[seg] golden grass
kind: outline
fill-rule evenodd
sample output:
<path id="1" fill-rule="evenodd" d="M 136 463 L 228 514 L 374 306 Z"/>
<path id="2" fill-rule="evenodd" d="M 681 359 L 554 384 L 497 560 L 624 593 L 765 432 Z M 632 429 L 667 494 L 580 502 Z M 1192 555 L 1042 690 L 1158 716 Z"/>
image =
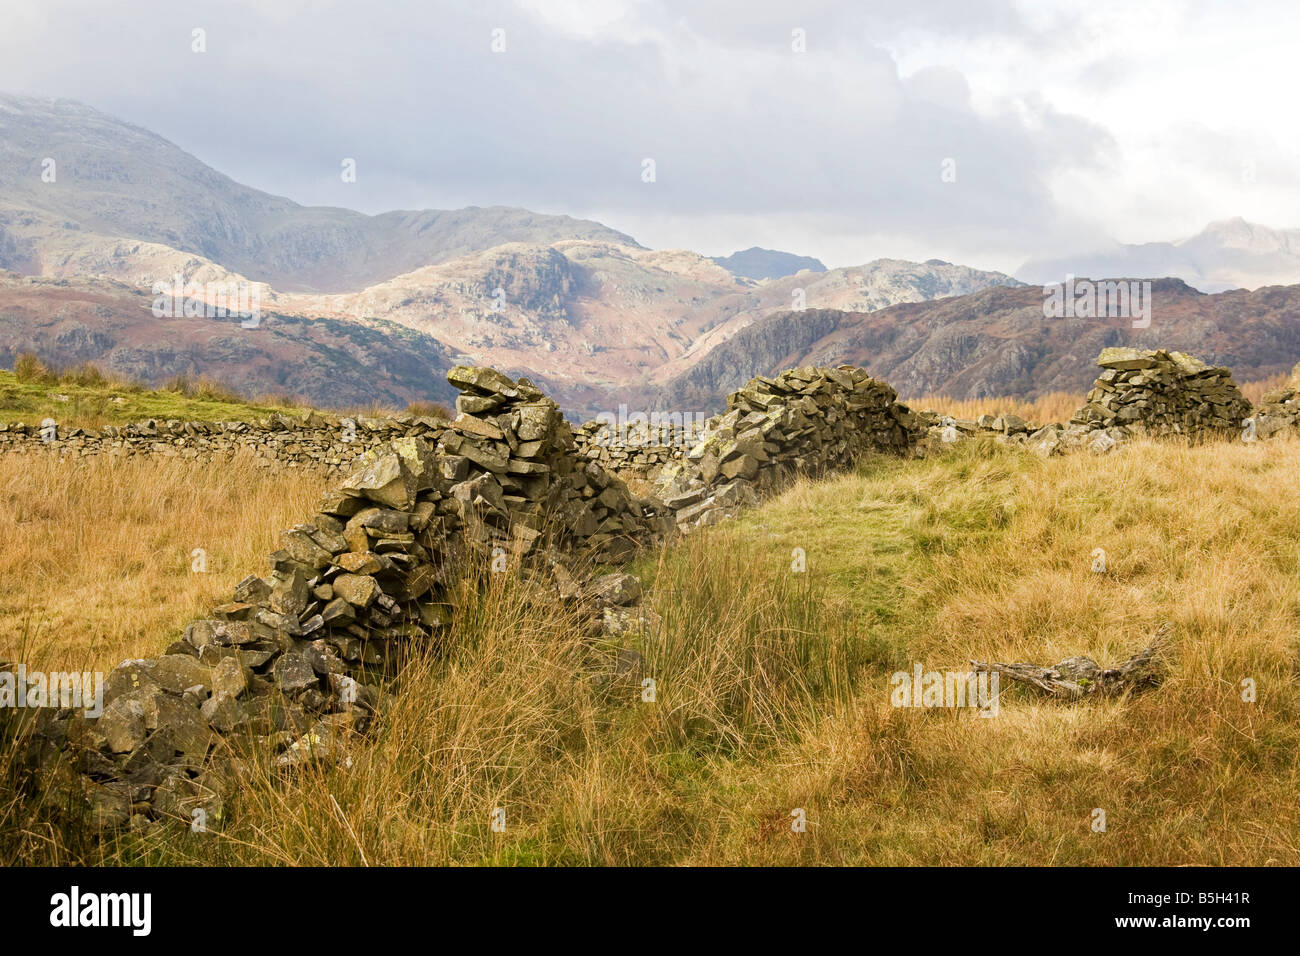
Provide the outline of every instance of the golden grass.
<path id="1" fill-rule="evenodd" d="M 1083 396 L 1074 393 L 1064 392 L 1055 392 L 1033 399 L 995 397 L 976 399 L 957 399 L 944 396 L 927 396 L 905 401 L 914 410 L 926 410 L 962 419 L 973 419 L 983 414 L 995 416 L 1003 414 L 1015 414 L 1034 424 L 1041 425 L 1051 422 L 1066 422 L 1083 403 Z"/>
<path id="2" fill-rule="evenodd" d="M 124 659 L 161 653 L 188 621 L 228 597 L 234 583 L 250 573 L 265 573 L 279 530 L 308 516 L 326 482 L 322 477 L 257 468 L 251 455 L 223 464 L 201 465 L 151 457 L 116 458 L 103 456 L 60 462 L 54 455 L 0 455 L 0 581 L 0 659 L 40 660 L 51 669 L 109 668 Z M 194 573 L 192 552 L 206 550 L 208 573 Z"/>
<path id="3" fill-rule="evenodd" d="M 846 479 L 797 491 L 804 499 L 788 517 L 781 545 L 807 541 L 810 570 L 817 555 L 836 568 L 843 540 L 805 531 L 849 510 L 835 501 L 856 498 L 868 514 L 904 504 L 906 532 L 927 557 L 913 568 L 926 573 L 906 586 L 912 597 L 884 631 L 896 644 L 899 671 L 920 660 L 926 669 L 960 670 L 968 658 L 1051 662 L 1084 652 L 1110 667 L 1138 649 L 1161 619 L 1175 623 L 1168 680 L 1158 691 L 1128 700 L 1062 706 L 1012 688 L 994 720 L 947 712 L 894 711 L 885 704 L 886 686 L 813 723 L 788 750 L 784 793 L 815 806 L 823 833 L 835 835 L 818 859 L 875 863 L 1296 864 L 1300 859 L 1300 808 L 1295 800 L 1300 703 L 1296 692 L 1300 499 L 1292 476 L 1300 465 L 1300 443 L 1261 446 L 1140 443 L 1104 461 L 1084 454 L 1040 463 L 1018 452 L 964 449 L 941 467 L 906 472 L 888 467 L 886 480 Z M 1091 574 L 1088 555 L 1098 545 L 1108 551 L 1109 574 Z M 722 855 L 727 862 L 754 862 L 750 848 L 730 843 Z M 1093 833 L 1088 825 L 1094 807 L 1107 811 L 1107 833 Z M 1240 698 L 1244 678 L 1256 680 L 1260 701 L 1251 705 Z M 789 861 L 787 852 L 764 860 Z"/>
<path id="4" fill-rule="evenodd" d="M 174 863 L 451 864 L 1300 864 L 1300 705 L 1296 635 L 1300 632 L 1300 442 L 1130 445 L 1102 459 L 1087 454 L 1044 460 L 1015 448 L 971 442 L 924 462 L 873 458 L 853 474 L 799 485 L 733 524 L 693 536 L 636 565 L 665 624 L 662 636 L 623 642 L 643 655 L 658 698 L 645 704 L 635 679 L 600 683 L 619 648 L 584 637 L 574 613 L 520 580 L 467 581 L 451 638 L 410 665 L 384 701 L 375 735 L 356 749 L 353 764 L 286 775 L 251 760 L 223 827 L 202 835 L 167 828 L 66 849 L 65 859 Z M 889 675 L 919 662 L 928 670 L 963 670 L 969 658 L 1051 662 L 1080 653 L 1112 666 L 1140 648 L 1162 619 L 1174 622 L 1166 680 L 1157 690 L 1129 699 L 1058 704 L 1005 684 L 999 716 L 891 708 Z M 124 492 L 110 483 L 76 496 L 79 479 L 50 497 L 66 510 L 41 520 L 85 528 L 81 536 L 60 532 L 57 562 L 27 538 L 4 560 L 66 566 L 64 586 L 83 589 L 82 613 L 105 621 L 116 615 L 116 591 L 96 584 L 98 564 L 71 554 L 78 545 L 119 557 L 132 540 L 169 540 L 170 595 L 181 595 L 189 537 L 155 528 L 149 511 L 101 505 Z M 288 490 L 272 515 L 270 483 L 223 503 L 238 482 L 206 492 L 213 507 L 262 509 L 244 528 L 254 552 L 225 582 L 259 569 L 274 530 L 295 520 Z M 174 601 L 162 632 L 179 626 L 201 594 Z M 182 472 L 165 472 L 154 495 L 183 494 Z M 93 543 L 120 522 L 134 523 L 112 547 Z M 1110 572 L 1091 573 L 1090 553 L 1106 548 Z M 506 810 L 506 832 L 492 833 L 489 819 L 497 806 Z M 807 811 L 808 832 L 790 831 L 795 807 Z M 795 547 L 807 553 L 807 572 L 790 570 Z M 1241 700 L 1245 677 L 1259 687 L 1255 704 Z M 1106 833 L 1090 829 L 1095 808 L 1107 812 Z"/>
<path id="5" fill-rule="evenodd" d="M 1295 376 L 1295 372 L 1291 373 L 1279 373 L 1267 378 L 1245 383 L 1240 386 L 1241 391 L 1252 404 L 1260 404 L 1264 393 L 1285 387 Z"/>

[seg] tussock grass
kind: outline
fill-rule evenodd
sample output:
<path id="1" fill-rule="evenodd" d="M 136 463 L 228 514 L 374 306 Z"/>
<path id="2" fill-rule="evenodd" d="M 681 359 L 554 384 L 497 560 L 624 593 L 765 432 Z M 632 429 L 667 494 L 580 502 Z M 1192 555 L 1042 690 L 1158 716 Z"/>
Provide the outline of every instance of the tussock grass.
<path id="1" fill-rule="evenodd" d="M 173 459 L 99 456 L 61 461 L 53 454 L 0 455 L 0 581 L 0 659 L 38 661 L 50 669 L 107 669 L 127 658 L 161 653 L 189 620 L 228 598 L 233 585 L 248 574 L 266 572 L 266 554 L 275 549 L 279 531 L 311 514 L 326 479 L 290 471 L 274 473 L 255 466 L 253 456 L 241 456 L 228 463 L 201 465 Z M 208 572 L 193 573 L 194 549 L 206 550 Z"/>
<path id="2" fill-rule="evenodd" d="M 995 416 L 1014 413 L 1029 422 L 1040 426 L 1052 422 L 1066 422 L 1084 402 L 1082 395 L 1068 392 L 1054 392 L 1032 399 L 1005 397 L 993 397 L 974 399 L 960 399 L 939 395 L 904 400 L 910 407 L 917 410 L 926 410 L 962 419 L 974 419 L 983 414 Z"/>
<path id="3" fill-rule="evenodd" d="M 799 484 L 735 523 L 694 535 L 635 565 L 664 624 L 661 634 L 615 642 L 590 638 L 573 612 L 513 578 L 466 582 L 452 634 L 412 662 L 386 696 L 373 737 L 355 747 L 352 767 L 321 767 L 289 776 L 252 760 L 223 827 L 201 835 L 173 829 L 120 835 L 88 850 L 65 846 L 60 861 L 97 854 L 109 862 L 384 864 L 1299 864 L 1300 702 L 1297 687 L 1300 616 L 1300 442 L 1129 445 L 1103 458 L 1082 454 L 1045 460 L 1017 448 L 969 442 L 923 462 L 870 458 L 853 474 Z M 1005 684 L 999 714 L 891 708 L 889 675 L 896 670 L 965 670 L 969 658 L 1050 663 L 1080 653 L 1112 666 L 1140 648 L 1163 619 L 1174 624 L 1164 684 L 1133 698 L 1059 704 Z M 655 703 L 642 702 L 638 669 L 604 680 L 634 650 L 657 685 Z M 258 568 L 272 531 L 298 515 L 265 515 L 267 537 L 240 571 Z M 101 491 L 61 520 L 96 526 Z M 95 575 L 92 564 L 73 562 L 67 584 Z M 1109 573 L 1093 574 L 1090 555 L 1106 549 Z M 795 808 L 807 812 L 808 832 L 790 831 Z M 1106 833 L 1090 829 L 1095 807 L 1106 811 Z M 1241 700 L 1245 677 L 1259 688 L 1255 704 Z M 506 811 L 505 833 L 489 828 L 496 807 Z M 792 571 L 794 548 L 804 549 L 807 572 Z M 30 860 L 55 856 L 33 839 Z"/>

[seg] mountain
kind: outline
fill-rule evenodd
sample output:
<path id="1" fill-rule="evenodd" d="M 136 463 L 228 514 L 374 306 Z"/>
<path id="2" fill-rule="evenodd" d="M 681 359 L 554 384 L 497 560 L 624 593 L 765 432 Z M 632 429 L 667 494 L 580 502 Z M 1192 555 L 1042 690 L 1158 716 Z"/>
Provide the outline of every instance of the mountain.
<path id="1" fill-rule="evenodd" d="M 818 273 L 827 271 L 825 265 L 815 258 L 756 247 L 752 247 L 725 257 L 711 257 L 713 261 L 734 275 L 757 280 L 783 278 L 805 269 Z"/>
<path id="2" fill-rule="evenodd" d="M 26 274 L 55 275 L 83 274 L 98 263 L 107 272 L 130 268 L 128 240 L 151 243 L 214 262 L 233 272 L 290 291 L 338 292 L 377 283 L 417 268 L 505 242 L 544 242 L 577 238 L 604 240 L 636 247 L 634 239 L 598 223 L 504 207 L 392 212 L 371 216 L 345 209 L 306 206 L 238 184 L 159 136 L 73 101 L 0 95 L 0 267 Z M 47 157 L 55 160 L 53 183 L 42 180 Z"/>
<path id="3" fill-rule="evenodd" d="M 1240 383 L 1290 370 L 1300 358 L 1300 285 L 1204 294 L 1176 278 L 1153 281 L 1150 328 L 1134 329 L 1129 318 L 1045 318 L 1041 287 L 994 287 L 958 297 L 893 306 L 869 313 L 824 309 L 779 312 L 747 327 L 658 390 L 653 403 L 665 409 L 709 409 L 719 407 L 727 394 L 753 377 L 800 365 L 859 364 L 895 387 L 905 398 L 939 394 L 960 398 L 1007 396 L 1031 398 L 1055 391 L 1084 392 L 1096 377 L 1095 359 L 1103 347 L 1122 345 L 1183 350 L 1213 364 L 1230 366 Z"/>
<path id="4" fill-rule="evenodd" d="M 1300 229 L 1275 229 L 1236 218 L 1212 223 L 1195 236 L 1175 242 L 1157 242 L 1133 245 L 1113 243 L 1109 247 L 1066 257 L 1030 260 L 1015 272 L 1020 279 L 1037 284 L 1061 282 L 1067 273 L 1078 275 L 1123 275 L 1147 278 L 1176 277 L 1207 293 L 1239 288 L 1255 289 L 1268 285 L 1285 285 L 1300 282 Z"/>
<path id="5" fill-rule="evenodd" d="M 90 360 L 151 382 L 178 374 L 209 374 L 250 391 L 293 390 L 324 406 L 373 388 L 392 398 L 444 398 L 446 368 L 459 362 L 487 364 L 534 379 L 577 417 L 614 407 L 626 397 L 645 396 L 772 311 L 794 307 L 863 311 L 1019 282 L 1008 276 L 947 263 L 880 260 L 857 267 L 827 270 L 815 260 L 754 248 L 718 262 L 686 250 L 650 250 L 604 224 L 501 207 L 365 215 L 348 210 L 305 206 L 238 184 L 155 134 L 74 102 L 0 96 L 0 267 L 40 279 L 0 282 L 0 356 L 29 347 L 53 364 Z M 156 319 L 146 307 L 153 282 L 169 283 L 178 272 L 191 284 L 255 284 L 267 319 L 256 339 L 211 319 Z M 731 270 L 782 272 L 797 265 L 797 274 L 755 280 Z M 43 176 L 47 156 L 57 160 L 53 176 Z M 254 341 L 270 350 L 264 356 L 248 351 Z M 355 362 L 339 350 L 359 349 Z"/>
<path id="6" fill-rule="evenodd" d="M 706 357 L 712 349 L 771 312 L 797 303 L 863 311 L 900 303 L 969 292 L 992 285 L 1017 284 L 1006 275 L 947 264 L 930 265 L 883 259 L 861 266 L 758 282 L 734 277 L 711 260 L 685 250 L 650 250 L 574 239 L 547 246 L 505 245 L 432 266 L 353 294 L 328 296 L 272 295 L 274 307 L 287 315 L 384 318 L 437 337 L 462 359 L 525 374 L 577 413 L 608 409 L 643 387 L 663 382 Z"/>

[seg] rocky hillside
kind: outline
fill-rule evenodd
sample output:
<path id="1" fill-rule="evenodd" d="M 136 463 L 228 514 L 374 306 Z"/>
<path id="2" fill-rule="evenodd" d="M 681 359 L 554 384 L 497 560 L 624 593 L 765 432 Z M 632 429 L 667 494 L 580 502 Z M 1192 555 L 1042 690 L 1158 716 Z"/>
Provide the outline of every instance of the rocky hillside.
<path id="1" fill-rule="evenodd" d="M 455 361 L 488 363 L 536 379 L 576 414 L 615 406 L 621 397 L 640 395 L 688 369 L 745 327 L 800 300 L 812 305 L 858 311 L 1016 282 L 1007 276 L 953 265 L 881 260 L 861 266 L 758 282 L 735 277 L 705 257 L 683 250 L 660 251 L 587 240 L 569 240 L 546 245 L 513 242 L 427 266 L 356 292 L 325 295 L 283 292 L 260 283 L 262 308 L 287 321 L 363 326 L 374 337 L 399 329 L 418 334 L 418 354 L 450 356 L 435 364 L 424 399 L 443 400 L 438 380 Z M 0 282 L 0 322 L 7 324 L 2 342 L 24 342 L 49 362 L 93 360 L 122 373 L 146 379 L 173 374 L 178 365 L 264 390 L 286 386 L 278 378 L 266 382 L 260 366 L 229 362 L 206 347 L 213 331 L 208 323 L 173 322 L 161 338 L 147 308 L 149 285 L 180 272 L 195 283 L 234 283 L 244 277 L 211 261 L 160 245 L 123 240 L 114 244 L 110 271 L 83 260 L 74 268 L 104 277 L 100 287 L 90 277 Z M 77 316 L 76 350 L 35 333 L 41 319 L 47 327 L 67 319 L 69 289 L 92 294 L 113 315 L 112 332 L 96 324 L 94 311 Z M 134 340 L 129 357 L 117 345 L 124 335 Z M 301 383 L 312 374 L 303 368 L 290 377 Z M 365 380 L 348 382 L 351 391 L 366 389 Z M 319 402 L 325 397 L 308 389 L 303 395 Z M 401 353 L 406 346 L 394 341 L 388 348 Z M 347 375 L 334 360 L 327 367 Z"/>
<path id="2" fill-rule="evenodd" d="M 133 277 L 131 258 L 140 243 L 152 243 L 216 263 L 232 271 L 285 290 L 329 292 L 360 288 L 418 268 L 505 242 L 548 242 L 568 238 L 590 238 L 636 246 L 633 239 L 598 223 L 504 207 L 388 212 L 374 217 L 341 208 L 308 207 L 236 183 L 163 138 L 74 101 L 0 95 L 0 267 L 28 274 L 57 276 L 94 273 Z M 46 158 L 55 159 L 53 183 L 42 178 Z"/>
<path id="3" fill-rule="evenodd" d="M 766 315 L 802 300 L 810 305 L 861 311 L 1016 282 L 1003 274 L 947 264 L 880 260 L 863 266 L 760 282 L 736 278 L 708 258 L 683 250 L 657 251 L 576 239 L 546 246 L 511 244 L 425 268 L 354 294 L 329 296 L 272 295 L 276 310 L 295 315 L 387 319 L 435 336 L 461 358 L 524 374 L 544 385 L 570 410 L 612 408 L 619 396 L 667 380 L 706 357 L 715 346 Z"/>
<path id="4" fill-rule="evenodd" d="M 1300 357 L 1300 285 L 1206 295 L 1173 278 L 1154 282 L 1151 327 L 1133 330 L 1130 318 L 1044 318 L 1042 288 L 990 288 L 964 296 L 890 307 L 869 313 L 830 309 L 778 312 L 742 330 L 689 369 L 663 385 L 654 402 L 664 408 L 717 407 L 727 394 L 756 375 L 800 365 L 859 364 L 896 388 L 905 398 L 938 393 L 965 399 L 1000 395 L 1031 398 L 1055 391 L 1085 392 L 1095 378 L 1094 357 L 1106 347 L 1164 348 L 1195 353 L 1213 364 L 1230 366 L 1242 382 L 1288 371 Z"/>
<path id="5" fill-rule="evenodd" d="M 491 365 L 538 380 L 574 414 L 613 407 L 621 397 L 644 393 L 689 369 L 731 336 L 775 310 L 799 307 L 861 311 L 1018 283 L 1004 274 L 944 263 L 885 260 L 829 271 L 815 260 L 754 248 L 716 262 L 688 250 L 646 250 L 629 237 L 599 224 L 505 208 L 362 214 L 343 209 L 306 207 L 241 185 L 152 133 L 73 102 L 0 96 L 0 268 L 50 281 L 0 281 L 0 357 L 28 347 L 52 364 L 91 360 L 110 371 L 151 382 L 176 374 L 209 375 L 254 392 L 290 390 L 318 403 L 351 402 L 377 388 L 385 400 L 446 399 L 442 376 L 455 361 Z M 140 302 L 154 282 L 170 282 L 178 272 L 191 283 L 258 283 L 263 309 L 277 318 L 257 343 L 220 322 L 154 319 Z"/>
<path id="6" fill-rule="evenodd" d="M 145 292 L 105 279 L 35 279 L 0 273 L 0 366 L 10 367 L 17 354 L 30 350 L 52 365 L 67 366 L 90 360 L 107 372 L 156 386 L 174 377 L 207 375 L 248 396 L 282 393 L 303 397 L 319 407 L 365 407 L 375 402 L 401 406 L 416 400 L 451 402 L 455 393 L 445 382 L 445 371 L 453 364 L 444 346 L 426 334 L 381 320 L 363 322 L 281 315 L 265 308 L 258 328 L 244 329 L 238 318 L 177 317 L 157 318 L 150 311 L 154 300 Z"/>

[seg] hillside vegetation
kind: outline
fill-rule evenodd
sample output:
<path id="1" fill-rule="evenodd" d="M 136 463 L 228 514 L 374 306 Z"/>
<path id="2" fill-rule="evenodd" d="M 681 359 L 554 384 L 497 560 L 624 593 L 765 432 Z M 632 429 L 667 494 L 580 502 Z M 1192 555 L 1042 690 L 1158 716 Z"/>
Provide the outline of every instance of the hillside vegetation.
<path id="1" fill-rule="evenodd" d="M 24 422 L 30 424 L 50 417 L 63 426 L 89 427 L 136 422 L 148 419 L 215 420 L 258 420 L 274 412 L 294 413 L 295 409 L 283 401 L 263 403 L 249 402 L 215 384 L 204 382 L 176 382 L 172 388 L 148 389 L 136 384 L 106 379 L 97 374 L 56 376 L 24 380 L 12 371 L 0 370 L 0 422 Z"/>
<path id="2" fill-rule="evenodd" d="M 1132 319 L 1120 316 L 1044 318 L 1042 287 L 990 287 L 964 295 L 880 307 L 873 311 L 852 311 L 810 298 L 804 311 L 771 311 L 715 346 L 688 368 L 674 368 L 656 397 L 661 408 L 716 407 L 726 395 L 753 377 L 801 365 L 855 365 L 890 383 L 904 398 L 932 394 L 963 396 L 1010 395 L 1033 398 L 1055 392 L 1084 393 L 1096 377 L 1095 356 L 1105 347 L 1181 350 L 1210 363 L 1230 367 L 1240 382 L 1287 373 L 1300 357 L 1300 326 L 1292 319 L 1300 305 L 1300 285 L 1204 295 L 1176 279 L 1156 279 L 1151 283 L 1149 328 L 1132 328 Z"/>
<path id="3" fill-rule="evenodd" d="M 592 647 L 568 609 L 512 579 L 468 582 L 451 638 L 408 668 L 383 704 L 377 729 L 348 766 L 319 767 L 289 777 L 254 759 L 222 826 L 200 835 L 170 828 L 122 834 L 101 844 L 75 831 L 52 837 L 29 822 L 9 837 L 11 859 L 68 862 L 391 864 L 1300 864 L 1300 699 L 1296 684 L 1300 602 L 1300 498 L 1294 494 L 1300 442 L 1182 444 L 1138 441 L 1104 457 L 1082 454 L 1045 460 L 1023 450 L 972 441 L 925 462 L 873 457 L 851 474 L 799 484 L 736 522 L 693 535 L 635 565 L 665 626 L 656 638 Z M 7 582 L 35 576 L 70 608 L 58 622 L 37 610 L 23 631 L 58 659 L 78 649 L 105 665 L 117 654 L 159 653 L 209 595 L 183 584 L 189 548 L 202 541 L 220 556 L 221 587 L 263 565 L 273 532 L 306 514 L 317 487 L 291 475 L 276 488 L 236 469 L 188 473 L 176 465 L 132 461 L 132 475 L 107 473 L 120 465 L 90 460 L 42 470 L 9 465 L 4 487 L 26 508 L 8 529 Z M 896 670 L 965 670 L 969 659 L 1050 663 L 1084 653 L 1109 667 L 1129 657 L 1164 620 L 1174 625 L 1163 685 L 1137 697 L 1061 704 L 1004 683 L 999 716 L 985 720 L 969 710 L 892 708 L 889 677 Z M 657 701 L 643 704 L 637 683 L 598 680 L 628 650 L 640 652 L 657 684 Z M 24 608 L 49 606 L 26 593 L 5 595 L 9 632 Z M 106 631 L 125 590 L 134 623 Z M 1092 573 L 1091 552 L 1106 549 L 1108 573 Z M 807 832 L 791 832 L 792 810 L 806 811 Z M 505 809 L 506 832 L 491 832 L 491 812 Z M 791 571 L 794 548 L 805 550 L 807 572 Z M 1106 811 L 1106 832 L 1091 830 L 1096 808 Z M 1253 680 L 1259 699 L 1243 700 L 1243 680 Z M 201 523 L 174 536 L 160 525 Z"/>

